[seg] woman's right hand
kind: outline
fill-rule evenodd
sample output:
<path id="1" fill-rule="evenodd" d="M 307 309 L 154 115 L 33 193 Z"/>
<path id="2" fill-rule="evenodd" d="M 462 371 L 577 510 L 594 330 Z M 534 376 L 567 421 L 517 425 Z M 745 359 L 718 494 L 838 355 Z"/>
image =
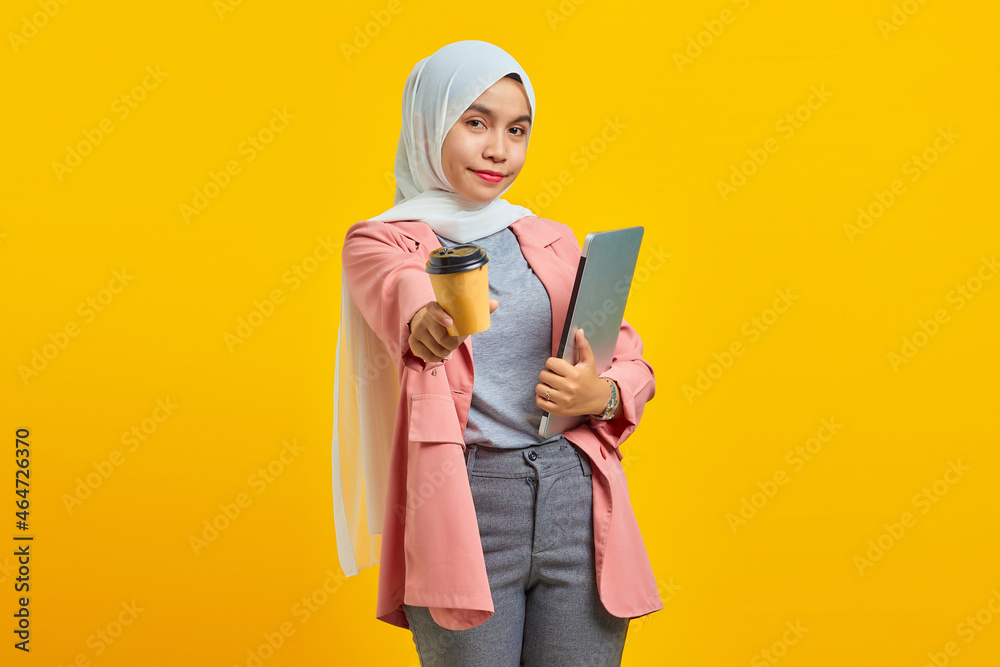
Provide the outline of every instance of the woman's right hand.
<path id="1" fill-rule="evenodd" d="M 431 363 L 440 361 L 460 345 L 469 335 L 455 336 L 448 333 L 447 326 L 453 325 L 453 320 L 437 301 L 431 301 L 415 313 L 410 322 L 410 329 L 411 333 L 408 339 L 409 346 L 414 355 L 426 362 Z M 490 299 L 490 314 L 494 312 L 499 305 L 497 299 Z"/>

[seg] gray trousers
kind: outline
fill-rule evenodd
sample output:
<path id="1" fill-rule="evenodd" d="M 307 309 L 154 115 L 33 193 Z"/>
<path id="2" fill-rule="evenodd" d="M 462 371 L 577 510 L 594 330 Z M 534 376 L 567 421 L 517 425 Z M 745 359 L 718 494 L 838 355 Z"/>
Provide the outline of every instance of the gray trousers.
<path id="1" fill-rule="evenodd" d="M 596 582 L 592 506 L 592 479 L 589 458 L 564 437 L 551 442 L 514 449 L 468 446 L 465 454 L 495 614 L 479 626 L 461 631 L 448 630 L 434 622 L 427 607 L 403 605 L 422 667 L 561 667 L 619 667 L 630 619 L 612 616 L 600 601 Z"/>

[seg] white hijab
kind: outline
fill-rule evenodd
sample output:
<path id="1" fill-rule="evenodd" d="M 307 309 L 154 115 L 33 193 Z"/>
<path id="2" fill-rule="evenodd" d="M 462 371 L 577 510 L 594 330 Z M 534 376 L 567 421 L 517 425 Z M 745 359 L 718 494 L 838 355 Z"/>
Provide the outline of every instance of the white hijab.
<path id="1" fill-rule="evenodd" d="M 510 186 L 488 203 L 473 202 L 458 195 L 445 176 L 440 155 L 444 139 L 457 120 L 480 95 L 510 72 L 519 75 L 529 100 L 533 134 L 535 122 L 535 99 L 529 78 L 514 58 L 500 48 L 482 40 L 465 40 L 446 45 L 414 66 L 403 89 L 402 124 L 394 171 L 397 187 L 393 207 L 371 219 L 376 221 L 423 220 L 440 236 L 463 244 L 491 235 L 533 212 L 499 198 Z M 341 315 L 336 357 L 332 459 L 334 513 L 339 561 L 347 577 L 379 562 L 392 439 L 399 391 L 398 380 L 389 352 L 364 319 L 351 298 L 342 267 Z"/>

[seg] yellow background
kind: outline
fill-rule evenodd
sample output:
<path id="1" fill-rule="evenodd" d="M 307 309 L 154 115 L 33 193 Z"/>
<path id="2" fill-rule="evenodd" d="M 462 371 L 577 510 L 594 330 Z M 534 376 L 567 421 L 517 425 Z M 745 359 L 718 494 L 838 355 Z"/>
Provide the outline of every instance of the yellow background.
<path id="1" fill-rule="evenodd" d="M 823 665 L 924 665 L 930 653 L 959 667 L 997 665 L 1000 645 L 998 550 L 998 280 L 974 281 L 1000 249 L 996 217 L 998 69 L 997 5 L 984 2 L 581 2 L 281 3 L 249 0 L 220 9 L 220 3 L 46 2 L 5 1 L 0 52 L 3 144 L 0 221 L 3 352 L 0 432 L 5 437 L 0 595 L 3 665 L 241 665 L 284 625 L 294 631 L 263 665 L 418 664 L 411 634 L 375 620 L 377 567 L 345 581 L 337 563 L 330 484 L 333 373 L 340 288 L 339 247 L 348 226 L 391 207 L 402 86 L 413 64 L 450 41 L 473 38 L 497 43 L 522 63 L 536 90 L 538 115 L 525 168 L 505 198 L 572 226 L 581 242 L 588 231 L 643 224 L 643 249 L 626 316 L 642 336 L 658 389 L 623 450 L 634 505 L 666 608 L 631 624 L 623 665 L 756 665 Z M 14 440 L 17 427 L 31 429 L 31 652 L 14 650 Z M 241 170 L 188 222 L 180 211 L 233 159 Z M 779 148 L 725 199 L 718 187 L 771 137 Z M 906 190 L 859 236 L 844 230 L 898 179 Z M 231 350 L 225 339 L 276 289 L 284 300 Z M 115 127 L 69 173 L 53 169 L 104 120 Z M 824 418 L 843 426 L 798 470 L 786 456 L 818 434 Z M 215 539 L 196 551 L 190 541 L 240 497 L 250 501 Z M 275 107 L 294 116 L 252 160 L 240 146 L 270 124 Z M 904 364 L 889 361 L 941 309 L 947 319 Z M 937 159 L 913 182 L 906 163 L 926 151 Z M 775 319 L 768 312 L 779 289 L 799 297 Z M 744 499 L 760 505 L 745 524 L 729 525 Z M 710 366 L 736 341 L 744 351 L 726 368 Z M 898 540 L 886 532 L 906 511 L 915 519 Z M 707 391 L 688 400 L 700 371 L 716 375 Z M 52 355 L 37 374 L 21 374 L 45 346 Z M 934 138 L 949 127 L 958 139 L 934 156 Z M 888 548 L 867 567 L 857 563 L 879 539 Z M 95 482 L 88 497 L 66 505 L 87 477 Z M 135 108 L 122 118 L 120 98 L 137 88 Z M 166 73 L 155 86 L 142 87 L 148 66 Z M 768 330 L 751 340 L 753 318 L 771 318 Z M 782 118 L 797 111 L 804 120 L 790 136 Z M 621 131 L 604 144 L 601 131 L 617 118 Z M 80 328 L 61 348 L 54 341 L 73 322 Z M 958 308 L 956 288 L 981 288 Z M 121 435 L 147 428 L 131 450 Z M 807 107 L 813 86 L 831 94 Z M 258 469 L 281 470 L 262 486 Z M 274 464 L 289 442 L 301 450 Z M 106 301 L 90 318 L 87 299 Z M 926 486 L 936 501 L 914 502 Z M 177 406 L 165 419 L 157 400 Z M 949 460 L 969 469 L 956 479 Z"/>

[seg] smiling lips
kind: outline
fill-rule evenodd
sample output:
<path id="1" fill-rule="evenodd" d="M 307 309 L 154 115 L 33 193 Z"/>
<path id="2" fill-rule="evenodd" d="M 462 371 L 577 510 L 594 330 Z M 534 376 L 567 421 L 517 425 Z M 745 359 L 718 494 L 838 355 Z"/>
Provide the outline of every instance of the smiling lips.
<path id="1" fill-rule="evenodd" d="M 479 177 L 485 181 L 492 183 L 497 183 L 501 181 L 504 176 L 498 172 L 488 170 L 482 171 L 473 170 Z"/>

